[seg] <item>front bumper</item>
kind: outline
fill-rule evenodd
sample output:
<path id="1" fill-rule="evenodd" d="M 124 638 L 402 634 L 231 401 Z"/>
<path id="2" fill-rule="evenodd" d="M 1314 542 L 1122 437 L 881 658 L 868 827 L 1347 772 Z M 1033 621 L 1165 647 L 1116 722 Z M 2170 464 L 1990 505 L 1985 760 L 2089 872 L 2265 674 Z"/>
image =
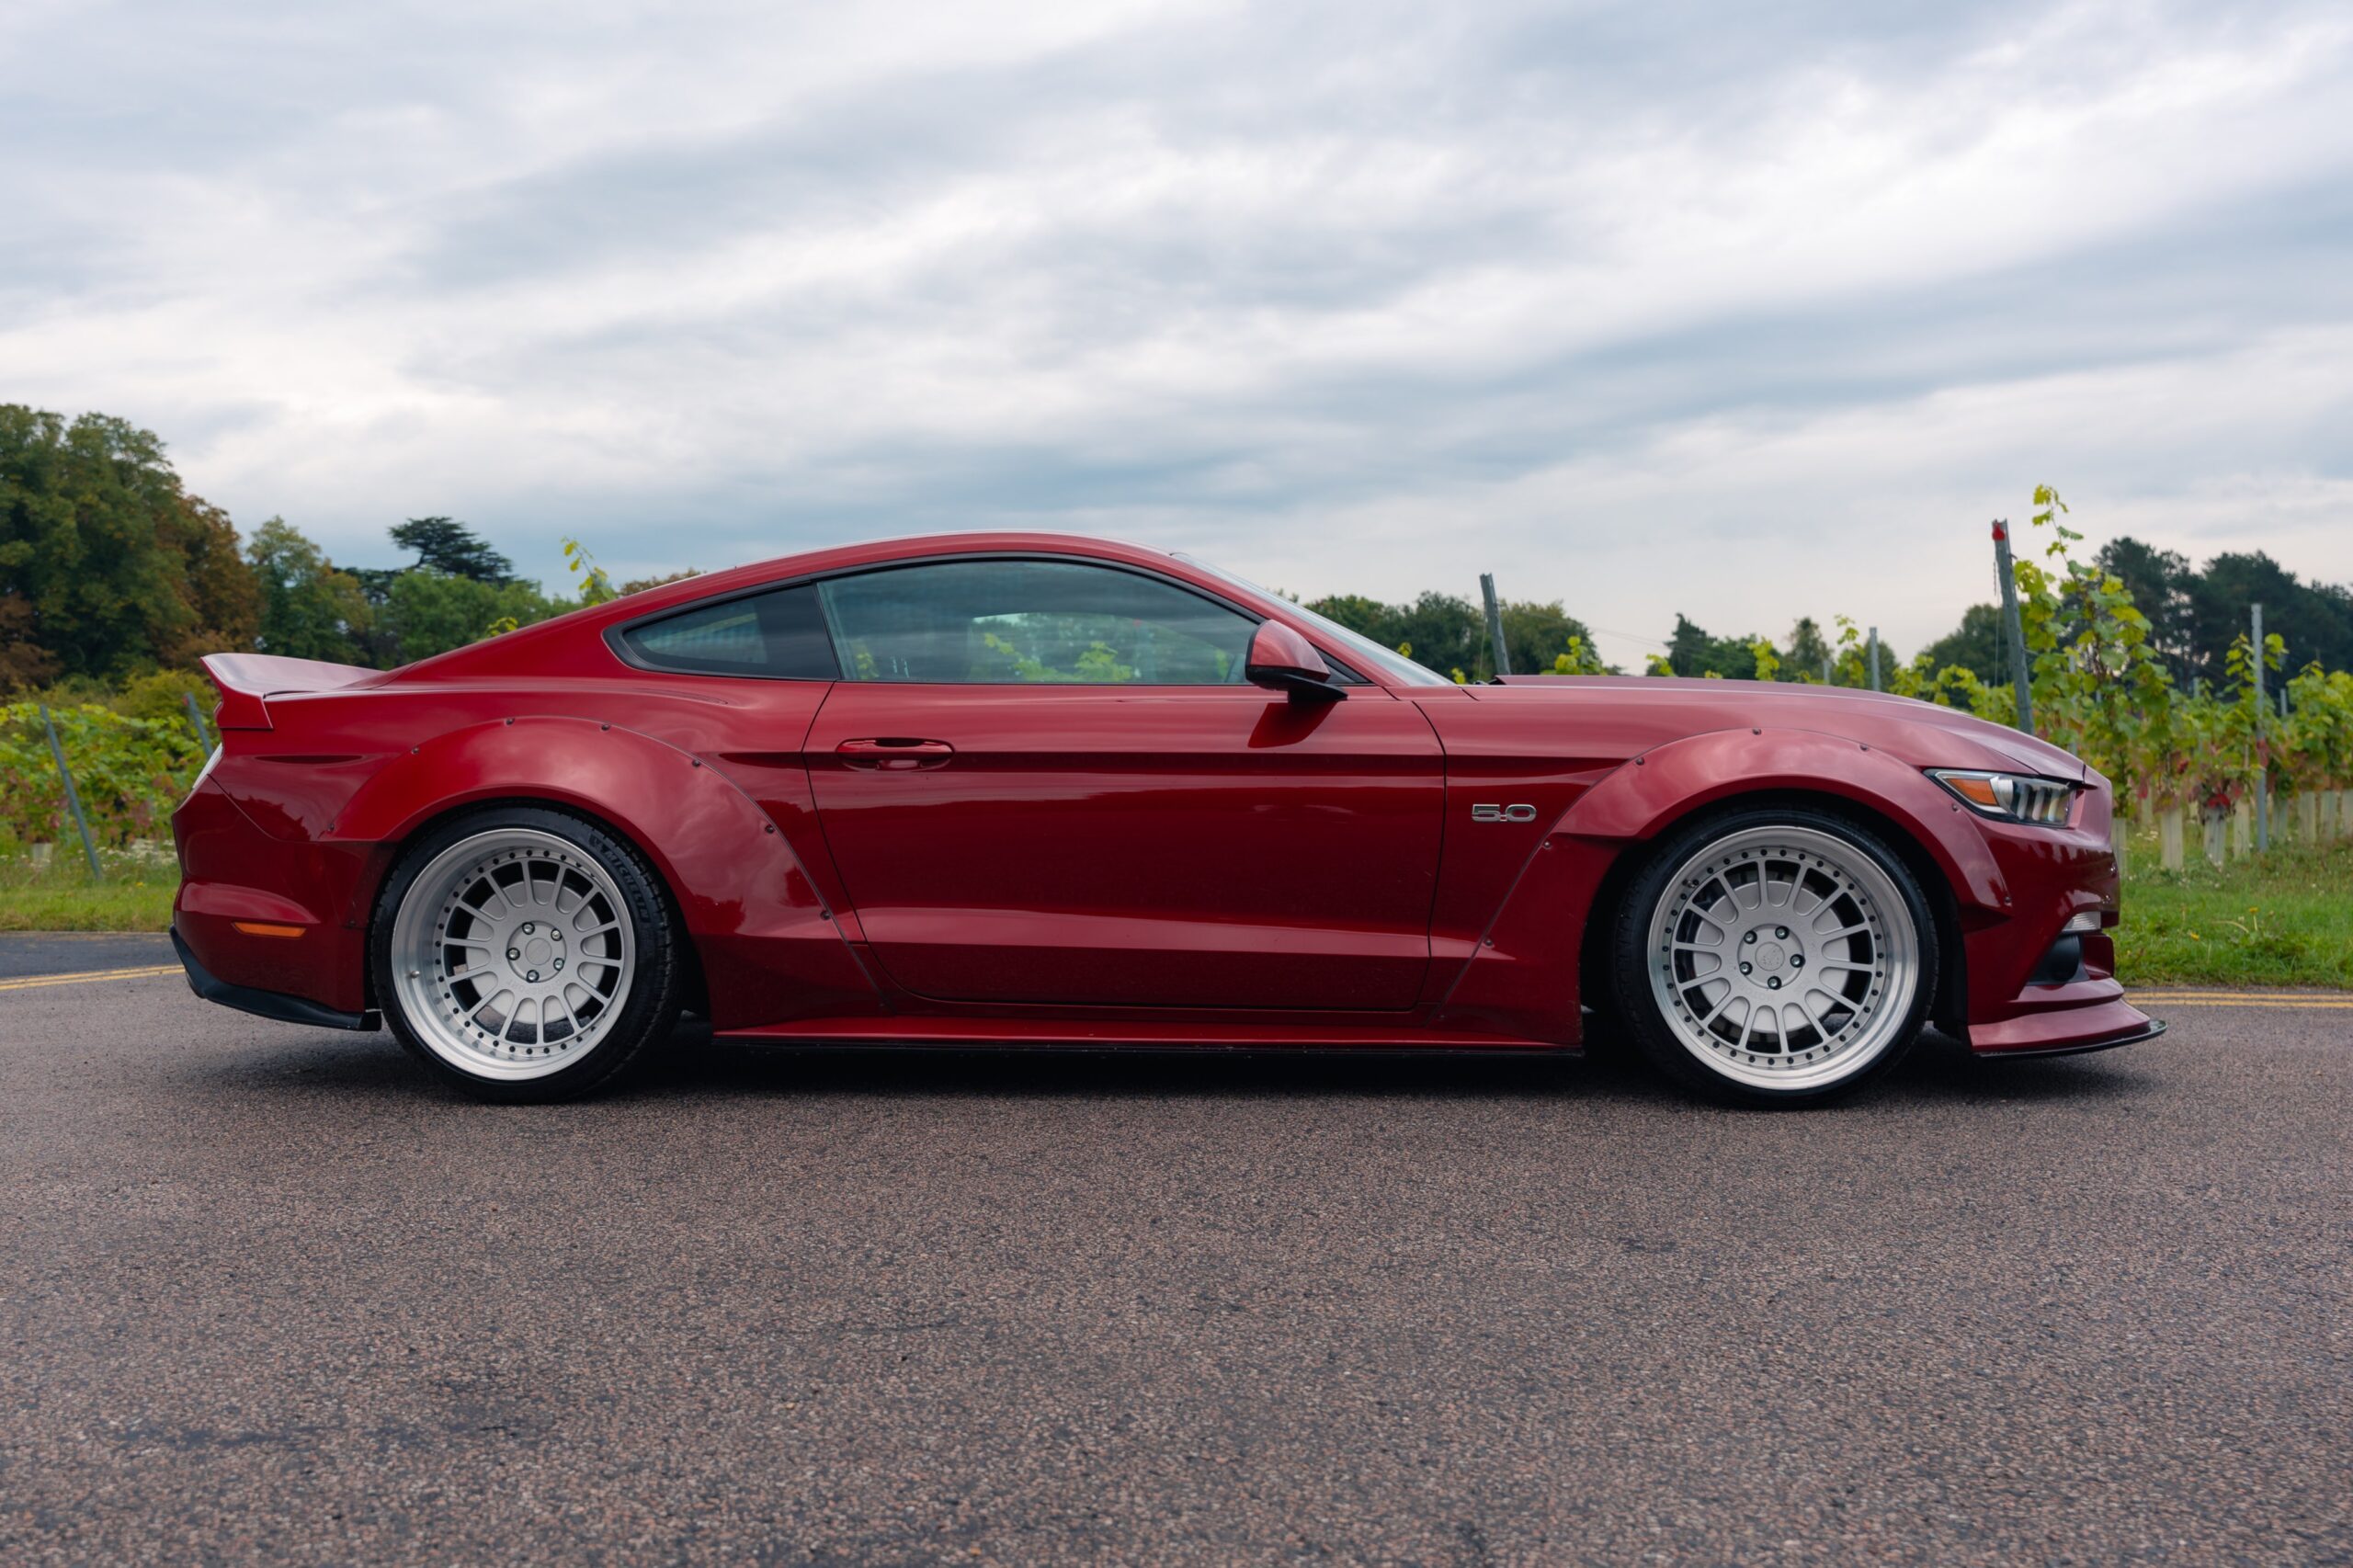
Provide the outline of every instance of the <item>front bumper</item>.
<path id="1" fill-rule="evenodd" d="M 2130 1005 L 2115 974 L 2114 943 L 2108 932 L 2120 908 L 2120 880 L 2110 841 L 2110 794 L 2095 774 L 2095 787 L 2085 792 L 2076 820 L 2063 830 L 1979 823 L 2000 872 L 2006 916 L 1981 920 L 1964 934 L 1967 983 L 1966 1033 L 1972 1051 L 1984 1055 L 2049 1055 L 2112 1048 L 2154 1038 L 2165 1027 Z M 2079 951 L 2071 972 L 2053 971 L 2048 961 L 2063 938 Z M 2074 937 L 2063 932 L 2072 916 L 2098 912 L 2103 928 Z"/>

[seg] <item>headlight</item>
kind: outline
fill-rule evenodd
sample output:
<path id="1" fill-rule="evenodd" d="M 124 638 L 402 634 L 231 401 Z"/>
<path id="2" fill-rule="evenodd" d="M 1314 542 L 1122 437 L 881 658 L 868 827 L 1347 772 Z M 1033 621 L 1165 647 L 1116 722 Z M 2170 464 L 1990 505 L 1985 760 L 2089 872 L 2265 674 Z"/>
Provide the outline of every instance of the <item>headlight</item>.
<path id="1" fill-rule="evenodd" d="M 1988 771 L 1933 769 L 1928 774 L 1970 808 L 1983 815 L 2004 820 L 2044 825 L 2063 826 L 2069 820 L 2077 786 L 2060 780 Z"/>

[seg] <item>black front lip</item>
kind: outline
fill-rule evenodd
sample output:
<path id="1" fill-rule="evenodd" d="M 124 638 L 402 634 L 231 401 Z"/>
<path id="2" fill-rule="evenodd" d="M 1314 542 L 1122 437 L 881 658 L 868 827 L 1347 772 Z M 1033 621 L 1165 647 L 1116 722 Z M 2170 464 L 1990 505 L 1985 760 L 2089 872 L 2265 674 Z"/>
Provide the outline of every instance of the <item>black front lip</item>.
<path id="1" fill-rule="evenodd" d="M 237 985 L 222 981 L 203 967 L 175 926 L 170 933 L 177 955 L 185 969 L 192 990 L 199 998 L 274 1020 L 359 1031 L 372 1031 L 381 1027 L 381 1015 L 375 1010 L 355 1013 L 343 1012 L 307 998 Z"/>
<path id="2" fill-rule="evenodd" d="M 2164 1020 L 2152 1018 L 2143 1028 L 2118 1038 L 2086 1043 L 2076 1043 L 2037 1049 L 1997 1051 L 1974 1053 L 1978 1061 L 2003 1061 L 2026 1058 L 2043 1059 L 2098 1051 L 2151 1040 L 2165 1033 L 2167 1026 Z"/>

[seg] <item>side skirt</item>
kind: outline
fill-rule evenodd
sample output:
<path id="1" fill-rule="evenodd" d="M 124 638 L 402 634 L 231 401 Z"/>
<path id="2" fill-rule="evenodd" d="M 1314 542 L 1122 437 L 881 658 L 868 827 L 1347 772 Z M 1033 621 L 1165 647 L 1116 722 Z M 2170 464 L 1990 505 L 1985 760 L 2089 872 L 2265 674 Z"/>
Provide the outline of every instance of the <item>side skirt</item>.
<path id="1" fill-rule="evenodd" d="M 716 1034 L 713 1039 L 738 1043 L 1108 1050 L 1155 1050 L 1451 1051 L 1512 1051 L 1578 1056 L 1580 1049 L 1505 1034 L 1465 1031 L 1403 1031 L 1373 1026 L 1223 1024 L 989 1017 L 922 1017 L 801 1019 Z"/>

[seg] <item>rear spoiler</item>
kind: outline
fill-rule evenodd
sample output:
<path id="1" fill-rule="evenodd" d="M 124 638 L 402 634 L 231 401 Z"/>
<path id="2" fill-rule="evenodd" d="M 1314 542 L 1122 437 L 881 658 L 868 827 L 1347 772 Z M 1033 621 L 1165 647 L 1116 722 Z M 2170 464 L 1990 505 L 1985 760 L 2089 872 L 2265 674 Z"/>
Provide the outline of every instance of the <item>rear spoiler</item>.
<path id="1" fill-rule="evenodd" d="M 214 716 L 217 727 L 223 730 L 268 730 L 273 727 L 265 699 L 273 695 L 324 691 L 353 686 L 381 676 L 382 671 L 326 662 L 256 653 L 220 653 L 204 656 L 200 664 L 222 695 Z"/>

